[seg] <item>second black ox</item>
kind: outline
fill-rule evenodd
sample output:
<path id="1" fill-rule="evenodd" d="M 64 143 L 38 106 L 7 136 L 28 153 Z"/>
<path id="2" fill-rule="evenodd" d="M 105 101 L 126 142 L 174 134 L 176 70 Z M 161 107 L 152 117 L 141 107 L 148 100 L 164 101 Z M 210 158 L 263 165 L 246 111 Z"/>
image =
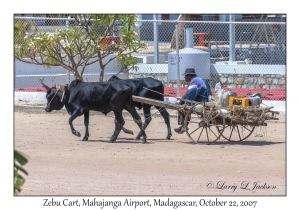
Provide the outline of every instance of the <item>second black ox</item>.
<path id="1" fill-rule="evenodd" d="M 130 85 L 132 88 L 132 95 L 144 97 L 157 100 L 164 101 L 164 86 L 162 82 L 153 78 L 149 77 L 146 78 L 125 79 L 121 81 L 123 81 Z M 152 105 L 140 103 L 141 102 L 134 102 L 135 106 L 140 109 L 143 108 L 144 118 L 145 116 L 145 121 L 143 127 L 144 131 L 148 125 L 149 125 L 152 118 L 151 117 L 151 107 Z M 156 107 L 164 119 L 165 123 L 167 126 L 167 134 L 166 139 L 170 139 L 172 135 L 171 130 L 170 123 L 169 114 L 165 108 L 163 107 L 157 107 L 156 105 Z M 107 81 L 118 81 L 121 79 L 114 75 Z M 137 135 L 136 139 L 140 139 L 140 138 L 142 134 L 141 132 Z M 123 127 L 123 131 L 127 133 L 128 131 L 124 128 Z"/>
<path id="2" fill-rule="evenodd" d="M 123 109 L 127 110 L 132 116 L 139 127 L 143 138 L 142 142 L 146 144 L 146 135 L 142 126 L 142 122 L 140 117 L 135 109 L 132 99 L 132 95 L 131 86 L 121 81 L 109 82 L 86 82 L 76 79 L 71 82 L 69 86 L 64 86 L 63 89 L 56 89 L 56 87 L 52 87 L 50 88 L 41 81 L 40 82 L 46 89 L 47 106 L 45 110 L 46 112 L 50 112 L 53 110 L 60 110 L 65 106 L 68 113 L 71 115 L 69 119 L 69 124 L 71 128 L 71 132 L 75 135 L 79 137 L 81 136 L 79 132 L 75 130 L 72 123 L 75 118 L 84 114 L 84 122 L 86 130 L 82 140 L 87 142 L 89 135 L 88 127 L 89 123 L 89 110 L 99 111 L 105 114 L 113 111 L 115 115 L 115 130 L 109 141 L 114 142 L 117 138 L 125 122 L 122 115 Z"/>

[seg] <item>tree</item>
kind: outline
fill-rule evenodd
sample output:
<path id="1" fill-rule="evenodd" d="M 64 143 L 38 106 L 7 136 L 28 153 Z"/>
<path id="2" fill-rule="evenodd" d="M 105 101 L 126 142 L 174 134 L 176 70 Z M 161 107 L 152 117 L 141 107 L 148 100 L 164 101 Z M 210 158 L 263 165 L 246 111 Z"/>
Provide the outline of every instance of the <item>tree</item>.
<path id="1" fill-rule="evenodd" d="M 23 38 L 27 33 L 27 32 L 33 28 L 36 33 L 37 31 L 37 26 L 36 24 L 32 22 L 16 20 L 14 24 L 14 41 L 15 45 L 22 44 L 23 42 Z"/>
<path id="2" fill-rule="evenodd" d="M 20 152 L 16 150 L 14 150 L 14 195 L 18 195 L 21 191 L 21 187 L 22 187 L 25 181 L 24 177 L 18 172 L 21 172 L 25 174 L 28 175 L 27 171 L 21 166 L 25 165 L 28 161 L 26 157 Z"/>
<path id="3" fill-rule="evenodd" d="M 77 78 L 82 80 L 85 69 L 88 65 L 98 62 L 99 66 L 99 81 L 103 81 L 105 68 L 110 61 L 117 59 L 122 68 L 121 71 L 125 72 L 131 69 L 136 69 L 137 58 L 132 56 L 132 53 L 136 52 L 140 49 L 145 47 L 146 45 L 137 40 L 137 35 L 134 29 L 136 19 L 136 15 L 106 15 L 99 15 L 95 14 L 89 15 L 86 14 L 82 15 L 73 15 L 78 26 L 72 26 L 62 31 L 58 31 L 54 33 L 49 33 L 43 32 L 28 34 L 22 38 L 22 44 L 15 43 L 15 58 L 23 62 L 46 66 L 49 68 L 52 66 L 61 66 L 72 73 Z M 109 35 L 114 41 L 117 33 L 121 36 L 119 42 L 113 41 L 109 43 L 104 42 Z M 116 55 L 104 63 L 105 58 L 112 53 Z M 71 15 L 61 15 L 66 17 Z"/>

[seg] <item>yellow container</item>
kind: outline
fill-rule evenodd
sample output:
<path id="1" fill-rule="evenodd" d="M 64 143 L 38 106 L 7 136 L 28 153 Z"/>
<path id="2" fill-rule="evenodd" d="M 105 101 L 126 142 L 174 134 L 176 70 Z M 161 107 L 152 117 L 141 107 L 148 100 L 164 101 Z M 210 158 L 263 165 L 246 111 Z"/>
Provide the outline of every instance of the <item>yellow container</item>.
<path id="1" fill-rule="evenodd" d="M 229 102 L 228 106 L 235 106 L 237 105 L 245 107 L 250 105 L 249 104 L 250 99 L 248 98 L 239 97 L 233 96 L 229 96 Z"/>

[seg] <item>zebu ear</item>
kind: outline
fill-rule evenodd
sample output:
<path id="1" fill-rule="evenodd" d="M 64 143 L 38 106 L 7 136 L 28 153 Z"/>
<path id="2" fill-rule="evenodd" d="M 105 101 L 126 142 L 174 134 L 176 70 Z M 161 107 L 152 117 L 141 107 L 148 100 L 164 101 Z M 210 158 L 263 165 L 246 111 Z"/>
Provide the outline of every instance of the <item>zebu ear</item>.
<path id="1" fill-rule="evenodd" d="M 47 91 L 50 89 L 48 86 L 43 83 L 44 78 L 41 78 L 40 81 L 40 83 L 44 86 Z"/>

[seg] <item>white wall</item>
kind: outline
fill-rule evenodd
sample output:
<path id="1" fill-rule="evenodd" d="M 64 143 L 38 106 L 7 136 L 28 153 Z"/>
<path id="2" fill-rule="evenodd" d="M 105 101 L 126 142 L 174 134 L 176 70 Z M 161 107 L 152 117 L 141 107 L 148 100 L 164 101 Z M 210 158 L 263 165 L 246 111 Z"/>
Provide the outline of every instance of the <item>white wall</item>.
<path id="1" fill-rule="evenodd" d="M 47 75 L 62 74 L 66 74 L 67 70 L 60 66 L 54 66 L 50 68 L 47 68 L 42 65 L 30 64 L 16 60 L 15 67 L 16 67 L 15 72 L 16 76 L 37 75 Z M 105 72 L 108 73 L 116 73 L 120 71 L 121 67 L 117 62 L 116 58 L 110 62 L 105 68 Z M 97 62 L 93 64 L 86 67 L 85 72 L 86 73 L 95 73 L 99 74 L 99 72 L 100 68 L 98 63 Z M 115 56 L 116 55 L 108 55 L 103 61 L 104 63 L 108 61 L 111 58 Z M 79 71 L 83 70 L 79 67 Z"/>

